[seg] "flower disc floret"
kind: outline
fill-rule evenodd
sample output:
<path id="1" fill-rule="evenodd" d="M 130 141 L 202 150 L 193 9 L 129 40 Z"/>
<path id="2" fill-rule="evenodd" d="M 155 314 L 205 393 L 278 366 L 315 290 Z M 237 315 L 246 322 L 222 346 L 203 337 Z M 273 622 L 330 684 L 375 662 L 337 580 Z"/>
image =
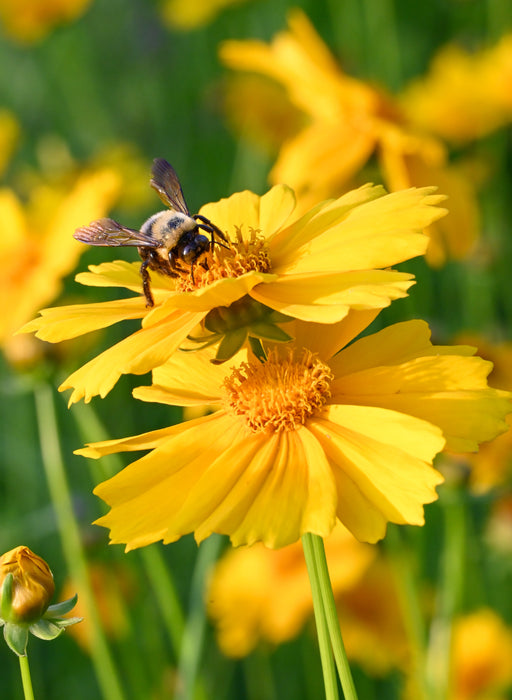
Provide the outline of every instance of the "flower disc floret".
<path id="1" fill-rule="evenodd" d="M 206 287 L 219 280 L 239 277 L 251 271 L 267 273 L 271 271 L 271 263 L 267 244 L 259 229 L 250 227 L 248 236 L 244 238 L 242 225 L 234 225 L 234 236 L 232 241 L 228 231 L 224 231 L 228 244 L 217 244 L 213 251 L 209 252 L 203 262 L 194 269 L 194 274 L 188 269 L 181 271 L 177 269 L 176 291 L 183 292 L 188 292 Z"/>
<path id="2" fill-rule="evenodd" d="M 224 380 L 225 402 L 231 412 L 243 417 L 248 427 L 254 432 L 278 432 L 294 430 L 305 424 L 307 420 L 321 409 L 330 397 L 330 383 L 333 378 L 333 374 L 327 365 L 320 361 L 316 355 L 305 349 L 297 356 L 291 349 L 286 359 L 280 360 L 277 351 L 270 352 L 266 362 L 258 364 L 245 362 L 233 370 L 232 374 Z"/>

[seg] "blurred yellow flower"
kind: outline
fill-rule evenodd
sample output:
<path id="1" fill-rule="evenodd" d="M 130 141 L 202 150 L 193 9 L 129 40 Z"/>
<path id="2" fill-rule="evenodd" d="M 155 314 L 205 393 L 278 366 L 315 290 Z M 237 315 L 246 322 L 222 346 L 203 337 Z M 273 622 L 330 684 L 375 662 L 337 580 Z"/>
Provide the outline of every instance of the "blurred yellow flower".
<path id="1" fill-rule="evenodd" d="M 489 609 L 482 609 L 460 618 L 455 624 L 453 634 L 452 657 L 452 685 L 450 700 L 507 700 L 512 686 L 512 631 L 495 612 Z"/>
<path id="2" fill-rule="evenodd" d="M 407 122 L 398 102 L 377 88 L 349 76 L 342 71 L 304 14 L 297 9 L 289 14 L 289 30 L 278 33 L 270 45 L 258 40 L 228 41 L 221 46 L 220 59 L 232 69 L 264 75 L 275 81 L 286 90 L 291 105 L 304 114 L 305 125 L 297 131 L 295 126 L 283 145 L 270 175 L 271 183 L 285 182 L 295 190 L 300 207 L 307 208 L 323 198 L 335 196 L 359 175 L 361 169 L 376 153 L 387 187 L 393 191 L 426 183 L 439 185 L 450 198 L 450 214 L 430 231 L 434 240 L 427 253 L 427 260 L 434 265 L 441 265 L 448 256 L 463 257 L 471 251 L 478 234 L 478 214 L 471 182 L 449 164 L 447 151 L 441 142 Z M 257 117 L 257 102 L 254 98 L 249 102 L 250 116 L 230 119 L 236 123 L 250 123 L 252 134 Z M 230 100 L 231 109 L 245 113 L 245 102 Z M 266 118 L 261 125 L 273 123 Z"/>
<path id="3" fill-rule="evenodd" d="M 440 50 L 433 60 L 428 75 L 413 81 L 403 93 L 400 100 L 405 113 L 413 124 L 456 144 L 480 138 L 510 122 L 512 118 L 512 34 L 507 34 L 495 46 L 471 53 L 458 46 L 450 45 Z"/>
<path id="4" fill-rule="evenodd" d="M 228 7 L 241 4 L 248 0 L 165 0 L 160 10 L 165 23 L 174 29 L 187 30 L 193 29 L 204 25 L 213 20 L 215 16 Z"/>
<path id="5" fill-rule="evenodd" d="M 127 609 L 129 602 L 135 595 L 136 584 L 130 569 L 126 566 L 95 563 L 90 563 L 88 569 L 89 578 L 93 591 L 94 601 L 101 619 L 102 628 L 107 635 L 114 639 L 121 639 L 129 635 L 130 625 Z M 66 599 L 78 593 L 78 601 L 74 609 L 75 615 L 83 617 L 83 624 L 71 626 L 69 632 L 86 652 L 91 652 L 92 636 L 91 627 L 92 623 L 89 617 L 89 611 L 86 604 L 87 595 L 73 580 L 67 580 L 59 597 Z"/>
<path id="6" fill-rule="evenodd" d="M 35 42 L 43 38 L 56 26 L 63 23 L 71 22 L 83 14 L 92 0 L 22 0 L 0 0 L 0 21 L 6 33 L 20 42 L 29 43 Z"/>
<path id="7" fill-rule="evenodd" d="M 98 356 L 75 372 L 62 384 L 61 389 L 73 388 L 70 403 L 108 393 L 123 373 L 143 374 L 164 363 L 180 347 L 192 330 L 219 307 L 229 315 L 225 308 L 248 299 L 292 317 L 331 324 L 345 317 L 350 309 L 380 309 L 389 305 L 391 300 L 405 296 L 413 281 L 413 275 L 388 269 L 394 264 L 423 253 L 429 241 L 421 231 L 446 213 L 436 205 L 445 198 L 433 193 L 433 188 L 412 189 L 387 195 L 381 187 L 364 186 L 337 199 L 321 203 L 299 218 L 294 213 L 295 199 L 292 191 L 284 186 L 276 186 L 261 197 L 247 190 L 203 207 L 199 212 L 219 227 L 230 241 L 230 248 L 219 246 L 205 254 L 208 265 L 195 265 L 193 278 L 190 269 L 183 270 L 177 279 L 151 272 L 151 282 L 155 305 L 147 309 L 137 264 L 123 262 L 105 263 L 77 276 L 79 283 L 95 286 L 120 286 L 139 293 L 137 297 L 107 302 L 44 309 L 39 317 L 25 326 L 23 332 L 36 331 L 36 336 L 51 343 L 78 336 L 125 319 L 142 318 L 142 328 Z"/>
<path id="8" fill-rule="evenodd" d="M 25 206 L 9 188 L 0 189 L 0 218 L 2 229 L 0 240 L 0 258 L 3 269 L 0 296 L 0 306 L 3 310 L 0 322 L 0 342 L 3 348 L 15 358 L 17 344 L 20 339 L 12 336 L 23 323 L 27 322 L 41 306 L 55 298 L 60 290 L 62 277 L 73 270 L 84 247 L 74 240 L 70 232 L 86 218 L 104 215 L 112 204 L 119 190 L 120 182 L 116 172 L 104 169 L 79 175 L 71 191 L 63 192 L 61 188 L 56 188 L 42 182 L 32 190 L 30 199 Z"/>
<path id="9" fill-rule="evenodd" d="M 13 115 L 6 110 L 1 109 L 0 112 L 0 175 L 3 174 L 18 140 L 19 132 L 19 124 Z"/>
<path id="10" fill-rule="evenodd" d="M 225 655 L 233 657 L 242 657 L 251 652 L 260 641 L 267 641 L 273 644 L 280 644 L 296 636 L 313 612 L 309 579 L 301 543 L 296 543 L 273 552 L 260 544 L 227 552 L 215 567 L 206 594 L 209 615 L 215 623 L 218 643 Z M 335 596 L 356 586 L 377 553 L 376 549 L 357 541 L 339 522 L 325 542 L 325 548 L 333 591 Z"/>
<path id="11" fill-rule="evenodd" d="M 487 388 L 486 379 L 491 364 L 472 356 L 473 348 L 432 346 L 427 325 L 420 321 L 403 322 L 349 344 L 374 318 L 377 311 L 350 312 L 342 322 L 330 325 L 294 322 L 295 347 L 275 346 L 263 364 L 244 353 L 218 367 L 210 364 L 210 348 L 198 353 L 178 353 L 153 373 L 153 386 L 136 388 L 134 395 L 139 399 L 176 405 L 217 404 L 220 409 L 212 415 L 131 438 L 95 443 L 78 452 L 92 458 L 120 451 L 152 450 L 94 490 L 112 509 L 97 522 L 110 529 L 112 542 L 126 544 L 128 550 L 162 539 L 167 544 L 192 531 L 199 542 L 214 532 L 229 535 L 234 545 L 262 542 L 273 549 L 295 542 L 305 532 L 328 536 L 338 519 L 361 541 L 375 542 L 385 535 L 387 522 L 424 524 L 423 505 L 436 499 L 435 488 L 443 479 L 432 467 L 432 459 L 444 446 L 459 451 L 476 450 L 479 442 L 489 439 L 505 428 L 504 417 L 511 409 L 510 394 Z"/>

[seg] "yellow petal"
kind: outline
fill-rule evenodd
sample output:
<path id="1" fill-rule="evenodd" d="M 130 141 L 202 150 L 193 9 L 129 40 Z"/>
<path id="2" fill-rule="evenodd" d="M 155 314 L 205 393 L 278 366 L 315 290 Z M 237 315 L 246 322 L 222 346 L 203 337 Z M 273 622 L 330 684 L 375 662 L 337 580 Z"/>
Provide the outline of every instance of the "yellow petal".
<path id="1" fill-rule="evenodd" d="M 291 226 L 293 237 L 297 239 L 295 250 L 285 251 L 281 245 L 278 259 L 271 254 L 274 272 L 296 273 L 316 271 L 365 270 L 376 268 L 385 268 L 424 253 L 428 244 L 428 239 L 423 233 L 423 229 L 447 213 L 444 209 L 435 206 L 444 198 L 434 194 L 435 188 L 415 188 L 377 197 L 349 209 L 343 197 L 324 208 L 299 231 L 300 220 Z M 372 189 L 367 188 L 362 194 L 372 195 Z"/>
<path id="2" fill-rule="evenodd" d="M 311 421 L 311 431 L 320 441 L 333 467 L 335 478 L 341 477 L 338 482 L 338 517 L 360 539 L 375 541 L 375 537 L 382 536 L 383 519 L 398 523 L 423 524 L 423 505 L 436 499 L 435 486 L 442 482 L 442 476 L 429 465 L 435 454 L 443 448 L 444 440 L 440 431 L 432 424 L 389 411 L 353 406 L 334 406 L 329 408 L 326 419 Z M 351 500 L 355 490 L 360 493 L 357 512 Z M 348 495 L 342 491 L 348 479 L 355 486 Z M 379 515 L 375 516 L 371 511 L 378 511 Z"/>
<path id="3" fill-rule="evenodd" d="M 251 297 L 272 308 L 305 321 L 332 323 L 343 319 L 351 308 L 359 310 L 387 307 L 395 299 L 406 296 L 407 289 L 414 283 L 411 274 L 380 270 L 369 270 L 334 274 L 296 274 L 256 286 L 249 292 Z"/>
<path id="4" fill-rule="evenodd" d="M 140 400 L 157 402 L 180 406 L 185 406 L 218 404 L 221 400 L 221 389 L 225 378 L 231 374 L 233 366 L 237 366 L 247 359 L 247 351 L 243 350 L 227 362 L 218 365 L 212 364 L 211 360 L 215 357 L 217 347 L 204 349 L 199 352 L 177 352 L 163 365 L 153 370 L 152 377 L 152 385 L 139 387 L 133 391 L 133 395 Z"/>
<path id="5" fill-rule="evenodd" d="M 249 544 L 259 541 L 274 549 L 296 541 L 306 530 L 325 536 L 333 529 L 335 521 L 335 495 L 334 484 L 325 457 L 316 440 L 310 436 L 299 437 L 294 431 L 270 436 L 259 434 L 252 435 L 233 446 L 230 452 L 214 463 L 188 497 L 183 509 L 183 516 L 189 508 L 193 512 L 204 503 L 204 516 L 209 510 L 212 514 L 194 529 L 199 542 L 213 532 L 228 533 L 234 545 Z"/>
<path id="6" fill-rule="evenodd" d="M 295 345 L 299 348 L 306 348 L 313 352 L 318 353 L 322 360 L 331 363 L 334 356 L 360 333 L 369 326 L 379 313 L 378 309 L 366 310 L 362 311 L 351 309 L 345 318 L 337 323 L 331 324 L 326 324 L 307 322 L 296 320 L 291 323 L 287 323 L 285 327 L 287 332 L 295 339 Z"/>
<path id="7" fill-rule="evenodd" d="M 124 373 L 143 374 L 166 362 L 183 341 L 192 328 L 200 322 L 203 315 L 177 311 L 171 321 L 169 320 L 160 324 L 139 330 L 108 349 L 83 366 L 67 378 L 58 389 L 62 391 L 70 388 L 74 390 L 69 400 L 69 405 L 83 398 L 86 403 L 95 395 L 105 396 Z"/>
<path id="8" fill-rule="evenodd" d="M 127 467 L 112 478 L 98 485 L 94 492 L 111 506 L 111 511 L 96 522 L 111 529 L 111 542 L 116 543 L 125 543 L 127 550 L 142 546 L 166 537 L 169 542 L 185 533 L 178 532 L 174 538 L 169 532 L 187 494 L 213 462 L 224 454 L 234 442 L 239 431 L 239 425 L 220 413 L 173 427 L 171 436 L 150 453 Z M 201 433 L 201 439 L 196 439 L 198 429 Z"/>
<path id="9" fill-rule="evenodd" d="M 51 307 L 40 311 L 40 316 L 26 324 L 17 333 L 24 333 L 35 332 L 36 337 L 49 342 L 58 342 L 79 336 L 92 331 L 107 327 L 122 320 L 141 318 L 146 314 L 145 299 L 135 298 L 95 303 L 55 307 Z"/>

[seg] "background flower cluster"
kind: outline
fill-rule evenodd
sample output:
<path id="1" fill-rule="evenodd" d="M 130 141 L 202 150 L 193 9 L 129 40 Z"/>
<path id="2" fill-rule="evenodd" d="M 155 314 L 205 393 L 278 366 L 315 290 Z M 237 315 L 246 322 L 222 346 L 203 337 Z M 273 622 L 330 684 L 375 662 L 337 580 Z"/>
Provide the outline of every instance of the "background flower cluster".
<path id="1" fill-rule="evenodd" d="M 293 545 L 275 553 L 258 547 L 233 551 L 216 535 L 197 547 L 189 535 L 168 548 L 157 544 L 125 555 L 120 546 L 106 547 L 107 532 L 90 524 L 106 511 L 91 489 L 128 462 L 115 455 L 93 463 L 71 453 L 86 441 L 144 432 L 192 417 L 192 411 L 126 399 L 141 380 L 124 374 L 106 399 L 68 409 L 55 389 L 72 371 L 137 328 L 133 321 L 53 346 L 14 332 L 44 306 L 106 301 L 112 290 L 76 285 L 73 274 L 99 262 L 137 259 L 134 250 L 87 249 L 71 237 L 75 227 L 109 214 L 135 228 L 160 206 L 147 182 L 152 158 L 165 157 L 176 167 L 191 211 L 244 188 L 262 194 L 283 180 L 297 191 L 300 210 L 370 181 L 390 190 L 435 185 L 446 195 L 450 215 L 431 226 L 428 255 L 398 267 L 417 276 L 417 285 L 378 316 L 371 330 L 420 317 L 430 322 L 435 345 L 470 344 L 495 365 L 489 384 L 512 391 L 512 244 L 511 234 L 512 12 L 505 0 L 453 0 L 419 4 L 396 0 L 355 2 L 168 0 L 147 3 L 124 0 L 39 0 L 0 0 L 0 247 L 2 251 L 0 403 L 0 552 L 24 542 L 51 563 L 62 600 L 78 589 L 84 622 L 62 636 L 60 654 L 35 641 L 31 655 L 34 678 L 48 700 L 63 697 L 268 699 L 318 698 L 322 692 L 303 555 Z M 447 481 L 438 489 L 439 501 L 426 507 L 426 526 L 391 531 L 381 546 L 364 545 L 337 528 L 326 545 L 337 602 L 360 698 L 424 700 L 418 678 L 442 689 L 446 700 L 506 700 L 512 688 L 512 429 L 473 455 L 443 454 L 435 464 Z M 17 679 L 9 685 L 10 652 L 0 648 L 5 697 L 17 697 Z M 111 662 L 110 696 L 95 651 L 101 647 Z"/>

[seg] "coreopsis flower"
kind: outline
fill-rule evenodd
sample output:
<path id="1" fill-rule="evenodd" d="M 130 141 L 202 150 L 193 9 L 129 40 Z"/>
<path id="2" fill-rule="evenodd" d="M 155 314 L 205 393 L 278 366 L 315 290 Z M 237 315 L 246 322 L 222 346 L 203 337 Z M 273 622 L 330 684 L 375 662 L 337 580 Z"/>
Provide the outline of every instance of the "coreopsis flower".
<path id="1" fill-rule="evenodd" d="M 4 638 L 11 649 L 20 656 L 25 655 L 29 632 L 43 639 L 50 640 L 59 635 L 65 627 L 72 625 L 81 620 L 77 618 L 62 618 L 61 616 L 71 610 L 76 602 L 76 597 L 53 606 L 49 606 L 55 587 L 52 573 L 47 563 L 25 546 L 19 546 L 0 556 L 0 624 L 3 628 Z"/>
<path id="2" fill-rule="evenodd" d="M 33 43 L 42 39 L 57 25 L 70 22 L 76 19 L 85 12 L 91 0 L 25 0 L 21 3 L 16 0 L 0 0 L 0 21 L 5 32 L 11 37 L 23 43 Z"/>
<path id="3" fill-rule="evenodd" d="M 73 388 L 70 402 L 106 395 L 123 373 L 143 374 L 165 363 L 189 335 L 227 339 L 230 350 L 222 360 L 243 344 L 247 334 L 276 340 L 284 331 L 277 329 L 274 321 L 284 316 L 330 324 L 344 318 L 351 309 L 381 309 L 397 298 L 404 297 L 413 280 L 412 275 L 388 269 L 394 264 L 423 253 L 429 242 L 422 229 L 446 213 L 437 206 L 443 198 L 430 188 L 412 189 L 387 195 L 381 187 L 364 186 L 337 199 L 321 203 L 301 216 L 294 214 L 295 198 L 290 188 L 280 185 L 261 196 L 245 191 L 201 208 L 200 213 L 218 227 L 229 242 L 205 253 L 206 264 L 180 269 L 176 278 L 151 272 L 151 286 L 155 306 L 148 308 L 143 294 L 138 264 L 124 262 L 104 263 L 78 275 L 77 280 L 86 285 L 124 287 L 139 294 L 135 297 L 101 303 L 58 307 L 41 311 L 41 316 L 25 326 L 23 332 L 35 331 L 42 340 L 57 342 L 108 326 L 124 319 L 142 319 L 141 329 L 105 351 L 75 372 L 62 384 L 61 389 Z"/>
<path id="4" fill-rule="evenodd" d="M 302 11 L 295 10 L 289 14 L 289 29 L 277 34 L 270 45 L 258 40 L 228 41 L 221 46 L 220 58 L 229 68 L 265 76 L 281 85 L 287 93 L 291 106 L 303 114 L 304 125 L 297 130 L 295 121 L 291 132 L 282 146 L 270 175 L 270 183 L 285 182 L 295 189 L 300 207 L 306 208 L 322 198 L 330 197 L 349 185 L 373 155 L 377 156 L 386 186 L 394 191 L 407 187 L 423 185 L 427 182 L 439 185 L 450 198 L 450 215 L 430 230 L 434 240 L 426 259 L 433 265 L 441 265 L 448 256 L 464 257 L 471 251 L 478 236 L 478 212 L 471 182 L 458 170 L 449 164 L 447 150 L 441 142 L 407 121 L 399 103 L 384 91 L 344 73 Z M 248 119 L 253 125 L 258 115 L 254 108 L 256 101 L 252 99 Z M 238 105 L 231 99 L 231 108 L 244 111 L 244 100 L 238 100 Z M 246 118 L 230 118 L 232 122 L 245 123 Z M 268 123 L 265 110 L 262 124 Z"/>
<path id="5" fill-rule="evenodd" d="M 209 615 L 215 623 L 217 638 L 220 648 L 227 656 L 242 657 L 250 653 L 261 640 L 277 645 L 296 636 L 313 612 L 309 579 L 301 543 L 297 543 L 273 552 L 259 543 L 252 547 L 229 550 L 216 565 L 206 595 Z M 358 541 L 339 523 L 325 542 L 325 547 L 334 595 L 338 595 L 358 585 L 363 575 L 377 554 L 376 549 Z"/>
<path id="6" fill-rule="evenodd" d="M 460 144 L 480 138 L 510 122 L 512 118 L 512 100 L 510 87 L 512 83 L 512 35 L 507 34 L 496 45 L 471 53 L 457 45 L 449 45 L 441 49 L 434 58 L 427 74 L 414 80 L 404 91 L 400 99 L 404 111 L 411 122 L 455 144 Z"/>
<path id="7" fill-rule="evenodd" d="M 2 224 L 2 235 L 0 239 L 0 258 L 3 271 L 0 298 L 2 313 L 0 323 L 0 344 L 13 360 L 17 360 L 20 338 L 12 335 L 36 313 L 37 309 L 54 299 L 60 290 L 62 278 L 74 269 L 83 247 L 70 235 L 70 231 L 86 218 L 101 216 L 107 212 L 118 194 L 121 182 L 115 171 L 105 168 L 96 171 L 80 174 L 70 191 L 41 182 L 34 187 L 29 201 L 25 206 L 10 188 L 0 189 L 0 220 Z"/>
<path id="8" fill-rule="evenodd" d="M 507 700 L 512 684 L 512 631 L 496 613 L 489 609 L 481 609 L 458 619 L 454 624 L 452 651 L 452 684 L 450 700 Z"/>
<path id="9" fill-rule="evenodd" d="M 427 324 L 419 321 L 400 323 L 349 344 L 375 317 L 376 311 L 351 311 L 343 321 L 330 325 L 294 322 L 294 344 L 268 346 L 266 362 L 260 362 L 245 351 L 222 365 L 211 366 L 209 348 L 194 354 L 179 353 L 153 372 L 153 386 L 136 388 L 135 397 L 175 405 L 217 404 L 220 409 L 211 415 L 130 438 L 95 443 L 78 452 L 93 458 L 119 451 L 150 450 L 147 454 L 94 490 L 112 509 L 96 522 L 110 529 L 113 543 L 125 543 L 128 550 L 158 541 L 172 542 L 193 531 L 198 542 L 215 532 L 229 535 L 234 546 L 261 541 L 273 549 L 295 542 L 305 532 L 327 537 L 339 519 L 360 541 L 375 542 L 385 535 L 387 522 L 424 524 L 423 505 L 436 499 L 435 488 L 443 479 L 432 466 L 433 457 L 445 447 L 459 451 L 475 450 L 479 442 L 490 439 L 505 427 L 504 417 L 511 409 L 510 394 L 486 387 L 490 363 L 472 356 L 473 348 L 432 346 Z"/>

